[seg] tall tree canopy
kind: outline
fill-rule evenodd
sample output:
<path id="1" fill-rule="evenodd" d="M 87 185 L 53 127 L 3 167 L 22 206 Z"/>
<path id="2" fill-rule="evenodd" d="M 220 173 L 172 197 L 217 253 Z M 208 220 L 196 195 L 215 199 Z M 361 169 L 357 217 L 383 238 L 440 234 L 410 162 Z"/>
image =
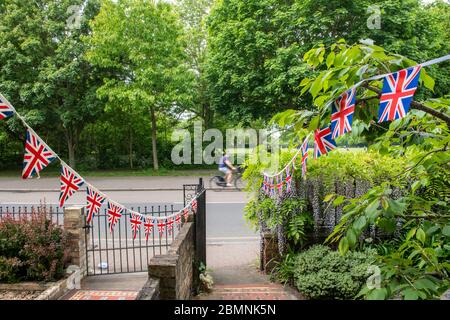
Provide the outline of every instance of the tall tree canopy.
<path id="1" fill-rule="evenodd" d="M 3 0 L 0 9 L 0 77 L 0 91 L 7 96 L 20 112 L 24 114 L 33 126 L 37 126 L 42 136 L 52 139 L 57 146 L 61 140 L 57 136 L 62 133 L 65 139 L 71 165 L 75 167 L 75 152 L 81 132 L 88 123 L 94 121 L 101 108 L 100 104 L 95 95 L 100 76 L 85 59 L 86 46 L 80 39 L 81 35 L 90 33 L 87 21 L 97 14 L 99 6 L 98 0 L 37 0 L 32 2 L 16 0 Z M 19 127 L 15 126 L 16 122 L 12 120 L 8 123 L 9 133 L 11 129 L 17 134 Z M 68 23 L 80 21 L 80 25 L 73 28 Z M 75 13 L 80 18 L 70 19 Z M 70 7 L 81 10 L 69 10 Z"/>
<path id="2" fill-rule="evenodd" d="M 235 119 L 245 119 L 249 122 L 255 117 L 271 115 L 286 108 L 304 108 L 310 101 L 299 97 L 299 84 L 301 79 L 310 74 L 302 60 L 304 53 L 318 44 L 329 45 L 341 38 L 345 38 L 348 43 L 355 43 L 363 39 L 372 39 L 376 44 L 384 46 L 387 50 L 408 56 L 419 61 L 449 53 L 449 37 L 445 30 L 448 26 L 448 22 L 441 18 L 449 15 L 448 6 L 441 1 L 425 7 L 419 0 L 407 0 L 403 1 L 383 0 L 374 1 L 362 0 L 353 1 L 301 0 L 278 1 L 274 0 L 219 0 L 209 16 L 209 51 L 207 75 L 209 81 L 212 106 L 218 111 Z M 367 8 L 378 4 L 381 14 L 381 29 L 369 29 L 366 22 L 372 14 Z M 445 90 L 449 75 L 439 74 L 446 78 L 435 90 Z M 436 67 L 433 75 L 439 72 Z"/>
<path id="3" fill-rule="evenodd" d="M 154 170 L 158 170 L 157 131 L 157 114 L 171 112 L 183 105 L 183 101 L 189 100 L 189 89 L 192 79 L 192 75 L 188 68 L 181 24 L 171 5 L 165 2 L 149 0 L 122 0 L 116 1 L 104 0 L 99 14 L 91 23 L 93 31 L 91 36 L 85 39 L 90 46 L 89 61 L 98 66 L 113 69 L 104 80 L 104 84 L 98 91 L 99 96 L 108 99 L 108 108 L 119 108 L 128 112 L 139 109 L 146 108 L 150 113 L 152 125 L 152 149 Z"/>

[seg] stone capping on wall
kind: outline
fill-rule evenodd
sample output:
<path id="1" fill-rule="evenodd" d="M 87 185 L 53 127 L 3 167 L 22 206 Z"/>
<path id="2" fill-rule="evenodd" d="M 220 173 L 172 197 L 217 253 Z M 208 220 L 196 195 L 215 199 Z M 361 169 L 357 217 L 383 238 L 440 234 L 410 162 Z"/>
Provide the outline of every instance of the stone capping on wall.
<path id="1" fill-rule="evenodd" d="M 166 254 L 155 256 L 150 260 L 148 270 L 149 276 L 149 280 L 141 291 L 138 297 L 142 299 L 146 297 L 155 296 L 163 300 L 188 300 L 192 298 L 194 282 L 195 232 L 194 233 L 195 226 L 193 222 L 193 216 L 190 215 Z M 159 295 L 151 292 L 157 286 L 155 281 L 159 281 Z"/>

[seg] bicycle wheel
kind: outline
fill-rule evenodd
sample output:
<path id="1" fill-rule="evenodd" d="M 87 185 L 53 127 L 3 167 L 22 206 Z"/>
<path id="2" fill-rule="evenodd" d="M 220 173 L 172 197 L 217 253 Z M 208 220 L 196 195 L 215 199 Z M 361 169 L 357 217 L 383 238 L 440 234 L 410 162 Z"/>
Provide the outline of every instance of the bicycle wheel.
<path id="1" fill-rule="evenodd" d="M 242 176 L 238 176 L 238 178 L 237 176 L 234 182 L 235 188 L 238 190 L 243 190 L 247 184 L 243 181 Z"/>
<path id="2" fill-rule="evenodd" d="M 209 181 L 209 189 L 215 189 L 219 187 L 219 184 L 217 184 L 221 181 L 220 180 L 219 176 L 216 176 L 212 177 Z"/>

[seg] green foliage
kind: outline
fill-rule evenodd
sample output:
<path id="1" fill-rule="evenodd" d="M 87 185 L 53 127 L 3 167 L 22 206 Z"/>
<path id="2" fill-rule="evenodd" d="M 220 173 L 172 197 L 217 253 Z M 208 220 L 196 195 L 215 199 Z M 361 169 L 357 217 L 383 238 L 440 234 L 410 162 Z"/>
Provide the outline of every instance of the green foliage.
<path id="1" fill-rule="evenodd" d="M 354 252 L 343 257 L 339 253 L 321 245 L 316 245 L 299 254 L 293 259 L 290 257 L 285 263 L 285 268 L 289 266 L 288 270 L 293 271 L 292 277 L 296 286 L 301 293 L 311 299 L 353 299 L 357 294 L 365 282 L 368 276 L 367 271 L 369 266 L 375 262 L 374 250 L 367 250 L 364 252 Z"/>
<path id="2" fill-rule="evenodd" d="M 355 75 L 362 76 L 374 70 L 366 64 L 366 57 L 357 50 L 349 50 L 344 54 L 339 50 L 325 50 L 343 37 L 351 45 L 363 39 L 372 39 L 376 45 L 381 46 L 396 54 L 406 55 L 414 60 L 423 61 L 448 54 L 450 40 L 448 32 L 448 5 L 441 0 L 425 7 L 419 0 L 398 1 L 394 0 L 359 0 L 355 1 L 299 0 L 287 1 L 265 0 L 229 1 L 217 1 L 208 20 L 209 32 L 209 43 L 206 75 L 208 79 L 212 108 L 234 120 L 243 120 L 250 124 L 254 117 L 267 117 L 287 109 L 315 111 L 312 107 L 312 102 L 320 106 L 326 97 L 319 95 L 325 87 L 331 87 L 330 92 L 343 83 L 350 84 Z M 369 18 L 368 7 L 375 5 L 381 7 L 382 29 L 371 29 L 366 26 Z M 430 75 L 443 80 L 434 91 L 441 95 L 447 91 L 449 79 L 448 72 L 438 67 L 431 67 Z M 317 76 L 319 64 L 336 69 L 336 73 Z M 382 63 L 386 55 L 376 51 L 372 56 Z M 355 68 L 348 68 L 348 58 L 353 59 Z M 300 95 L 310 89 L 313 98 Z M 307 64 L 301 61 L 303 55 L 313 68 L 309 69 Z M 332 48 L 338 49 L 343 43 Z"/>
<path id="3" fill-rule="evenodd" d="M 66 237 L 62 229 L 50 220 L 46 218 L 43 208 L 39 213 L 35 215 L 30 219 L 15 220 L 7 216 L 3 218 L 0 224 L 0 282 L 37 281 L 51 281 L 59 279 L 64 275 L 64 270 L 67 260 Z"/>

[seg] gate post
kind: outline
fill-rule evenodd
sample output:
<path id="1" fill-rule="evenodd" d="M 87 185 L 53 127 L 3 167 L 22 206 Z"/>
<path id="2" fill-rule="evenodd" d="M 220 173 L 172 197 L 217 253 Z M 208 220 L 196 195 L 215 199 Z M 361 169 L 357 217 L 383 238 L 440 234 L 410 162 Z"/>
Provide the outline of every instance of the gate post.
<path id="1" fill-rule="evenodd" d="M 195 218 L 195 234 L 196 238 L 195 243 L 196 260 L 199 266 L 202 262 L 206 267 L 206 191 L 203 184 L 203 179 L 200 177 L 199 182 L 197 189 L 198 198 L 197 203 L 197 212 Z"/>
<path id="2" fill-rule="evenodd" d="M 87 267 L 86 244 L 87 238 L 88 240 L 87 230 L 84 229 L 84 207 L 69 207 L 64 209 L 64 229 L 67 235 L 68 245 L 69 250 L 70 264 L 79 266 L 81 273 L 82 277 L 87 275 Z"/>

